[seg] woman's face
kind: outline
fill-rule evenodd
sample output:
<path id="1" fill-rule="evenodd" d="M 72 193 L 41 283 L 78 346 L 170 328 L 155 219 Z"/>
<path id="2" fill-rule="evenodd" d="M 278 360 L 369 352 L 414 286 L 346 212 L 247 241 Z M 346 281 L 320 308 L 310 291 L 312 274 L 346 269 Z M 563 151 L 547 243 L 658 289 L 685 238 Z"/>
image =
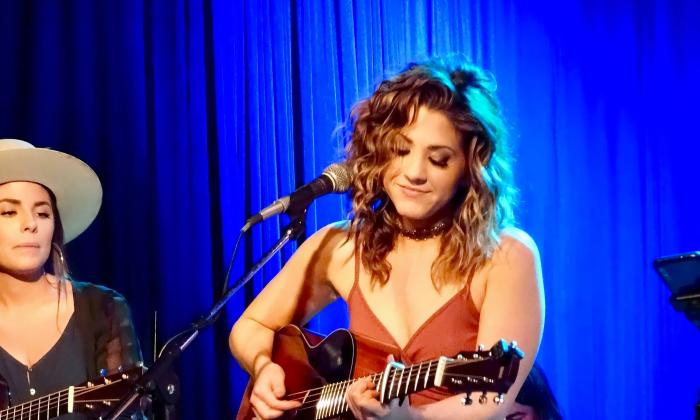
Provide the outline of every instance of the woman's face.
<path id="1" fill-rule="evenodd" d="M 31 275 L 43 272 L 43 267 L 50 255 L 54 230 L 54 213 L 48 191 L 41 185 L 30 182 L 11 182 L 0 185 L 0 272 L 16 275 Z"/>
<path id="2" fill-rule="evenodd" d="M 415 122 L 401 129 L 401 144 L 398 149 L 398 154 L 391 161 L 384 176 L 383 185 L 385 190 L 400 216 L 405 228 L 418 228 L 425 227 L 447 216 L 450 211 L 448 205 L 458 188 L 466 184 L 466 159 L 459 133 L 443 113 L 424 107 L 418 109 Z"/>

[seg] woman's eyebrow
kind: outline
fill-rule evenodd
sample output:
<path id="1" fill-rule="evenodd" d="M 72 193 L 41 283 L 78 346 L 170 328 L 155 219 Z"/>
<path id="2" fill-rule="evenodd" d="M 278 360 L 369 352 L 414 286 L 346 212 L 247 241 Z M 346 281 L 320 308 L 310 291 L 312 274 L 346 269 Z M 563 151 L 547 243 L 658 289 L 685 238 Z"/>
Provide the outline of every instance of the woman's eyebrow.
<path id="1" fill-rule="evenodd" d="M 21 200 L 14 199 L 10 198 L 0 198 L 0 203 L 5 202 L 16 205 L 20 205 L 22 203 Z M 37 207 L 45 205 L 51 206 L 51 203 L 47 201 L 37 201 L 39 202 L 35 202 L 33 206 Z"/>
<path id="2" fill-rule="evenodd" d="M 438 145 L 430 145 L 426 148 L 430 151 L 432 151 L 444 149 L 449 151 L 453 153 L 456 153 L 454 149 L 450 146 L 437 144 Z M 400 133 L 399 132 L 398 137 L 411 145 L 415 144 L 414 143 L 414 141 L 404 133 Z"/>
<path id="3" fill-rule="evenodd" d="M 397 137 L 402 140 L 408 143 L 412 144 L 414 143 L 406 134 L 402 133 L 398 133 Z"/>
<path id="4" fill-rule="evenodd" d="M 428 150 L 432 151 L 439 150 L 447 150 L 453 153 L 455 153 L 455 150 L 452 148 L 446 145 L 430 145 L 429 147 L 428 145 Z"/>

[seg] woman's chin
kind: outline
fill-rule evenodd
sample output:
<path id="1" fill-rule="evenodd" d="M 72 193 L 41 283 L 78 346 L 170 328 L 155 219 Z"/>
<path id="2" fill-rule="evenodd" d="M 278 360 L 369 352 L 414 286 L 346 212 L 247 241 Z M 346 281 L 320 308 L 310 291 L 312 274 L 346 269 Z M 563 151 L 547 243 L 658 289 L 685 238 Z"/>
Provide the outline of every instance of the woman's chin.
<path id="1" fill-rule="evenodd" d="M 398 213 L 405 227 L 409 228 L 412 227 L 423 227 L 428 224 L 431 224 L 433 214 L 424 212 L 417 212 L 415 208 L 404 212 L 399 211 Z"/>

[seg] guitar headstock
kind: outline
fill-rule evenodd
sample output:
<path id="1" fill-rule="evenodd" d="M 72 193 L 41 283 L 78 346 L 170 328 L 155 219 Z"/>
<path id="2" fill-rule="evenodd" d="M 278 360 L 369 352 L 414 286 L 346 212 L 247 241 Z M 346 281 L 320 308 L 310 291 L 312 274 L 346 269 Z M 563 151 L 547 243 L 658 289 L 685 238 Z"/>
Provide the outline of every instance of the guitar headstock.
<path id="1" fill-rule="evenodd" d="M 508 344 L 504 340 L 500 340 L 488 350 L 479 349 L 475 352 L 466 352 L 460 353 L 453 358 L 447 358 L 441 380 L 441 385 L 456 393 L 487 392 L 494 392 L 500 395 L 506 393 L 517 377 L 520 362 L 524 354 L 517 346 L 515 342 Z M 497 397 L 495 402 L 502 403 L 502 397 Z M 485 394 L 479 401 L 485 403 Z"/>
<path id="2" fill-rule="evenodd" d="M 74 410 L 97 417 L 107 413 L 131 390 L 133 385 L 146 371 L 145 367 L 139 366 L 110 375 L 104 376 L 94 380 L 88 381 L 80 385 L 75 387 L 74 396 Z"/>

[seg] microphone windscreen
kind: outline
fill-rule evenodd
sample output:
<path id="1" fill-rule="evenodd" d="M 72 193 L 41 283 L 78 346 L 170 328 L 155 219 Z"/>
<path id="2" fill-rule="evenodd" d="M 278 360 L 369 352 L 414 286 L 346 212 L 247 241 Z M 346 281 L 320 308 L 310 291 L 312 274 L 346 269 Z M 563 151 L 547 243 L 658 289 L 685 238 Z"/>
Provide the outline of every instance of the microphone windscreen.
<path id="1" fill-rule="evenodd" d="M 341 163 L 333 163 L 326 168 L 323 172 L 331 181 L 333 186 L 332 192 L 339 193 L 345 192 L 350 188 L 352 181 L 352 172 L 348 165 Z"/>

